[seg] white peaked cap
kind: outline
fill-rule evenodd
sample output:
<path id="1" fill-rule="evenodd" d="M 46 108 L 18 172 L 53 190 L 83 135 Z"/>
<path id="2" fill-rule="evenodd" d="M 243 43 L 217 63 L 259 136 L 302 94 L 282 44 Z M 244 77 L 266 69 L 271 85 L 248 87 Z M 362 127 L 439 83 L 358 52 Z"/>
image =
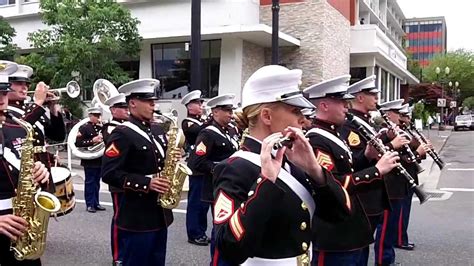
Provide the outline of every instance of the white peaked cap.
<path id="1" fill-rule="evenodd" d="M 315 108 L 308 100 L 304 98 L 299 88 L 300 82 L 301 84 L 302 71 L 298 69 L 290 70 L 285 67 L 277 65 L 269 65 L 261 68 L 252 74 L 245 84 L 242 91 L 242 109 L 248 106 L 265 103 L 280 102 L 303 108 Z"/>

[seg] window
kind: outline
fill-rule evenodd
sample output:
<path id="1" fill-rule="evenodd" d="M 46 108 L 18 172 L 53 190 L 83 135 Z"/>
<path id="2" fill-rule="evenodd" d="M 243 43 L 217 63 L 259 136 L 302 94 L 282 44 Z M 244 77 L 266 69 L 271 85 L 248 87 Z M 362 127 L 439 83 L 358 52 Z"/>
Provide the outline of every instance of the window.
<path id="1" fill-rule="evenodd" d="M 381 75 L 381 100 L 382 104 L 383 102 L 387 101 L 387 76 L 388 72 L 383 69 L 382 68 Z"/>
<path id="2" fill-rule="evenodd" d="M 389 99 L 390 101 L 395 100 L 395 77 L 392 75 L 390 75 L 389 78 Z"/>
<path id="3" fill-rule="evenodd" d="M 361 80 L 365 78 L 366 78 L 366 67 L 358 67 L 354 68 L 350 68 L 350 73 L 351 77 L 350 84 L 352 84 Z"/>
<path id="4" fill-rule="evenodd" d="M 179 43 L 153 44 L 152 47 L 153 71 L 153 78 L 160 79 L 160 88 L 158 94 L 161 99 L 179 99 L 193 89 L 190 88 L 191 64 L 190 60 L 191 54 L 190 50 L 184 41 Z M 221 40 L 201 41 L 201 71 L 202 73 L 200 90 L 202 91 L 204 97 L 209 98 L 217 96 L 218 92 Z"/>
<path id="5" fill-rule="evenodd" d="M 0 6 L 7 5 L 11 5 L 15 4 L 16 1 L 14 0 L 0 0 Z"/>

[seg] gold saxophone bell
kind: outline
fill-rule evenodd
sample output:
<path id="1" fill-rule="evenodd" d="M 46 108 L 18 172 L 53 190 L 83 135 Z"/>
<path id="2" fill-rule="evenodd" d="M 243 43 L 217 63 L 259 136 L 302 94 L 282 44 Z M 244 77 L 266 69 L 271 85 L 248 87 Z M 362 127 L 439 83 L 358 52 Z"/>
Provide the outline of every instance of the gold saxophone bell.
<path id="1" fill-rule="evenodd" d="M 174 151 L 183 148 L 185 142 L 185 138 L 182 130 L 178 128 L 177 121 L 177 113 L 172 111 L 172 116 L 161 114 L 161 116 L 171 121 L 170 127 L 167 133 L 168 137 L 168 148 L 166 154 L 164 169 L 163 168 L 162 174 L 168 178 L 170 182 L 170 189 L 159 197 L 158 202 L 163 208 L 172 209 L 178 206 L 181 198 L 181 194 L 186 177 L 192 174 L 191 169 L 186 165 L 180 162 Z"/>
<path id="2" fill-rule="evenodd" d="M 12 201 L 14 215 L 18 216 L 24 219 L 28 222 L 27 232 L 11 243 L 11 248 L 17 260 L 31 260 L 40 258 L 45 249 L 48 225 L 51 214 L 57 212 L 60 207 L 60 203 L 57 197 L 50 193 L 41 191 L 37 187 L 32 178 L 34 165 L 34 136 L 33 138 L 34 131 L 33 127 L 27 122 L 12 116 L 13 120 L 26 130 L 27 134 L 26 141 L 22 144 L 20 170 L 16 195 Z"/>

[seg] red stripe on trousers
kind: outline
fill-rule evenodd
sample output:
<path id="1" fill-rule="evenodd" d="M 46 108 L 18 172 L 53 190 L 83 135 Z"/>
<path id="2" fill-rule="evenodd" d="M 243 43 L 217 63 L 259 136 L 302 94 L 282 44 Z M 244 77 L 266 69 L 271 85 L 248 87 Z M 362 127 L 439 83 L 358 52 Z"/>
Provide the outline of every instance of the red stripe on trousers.
<path id="1" fill-rule="evenodd" d="M 385 210 L 384 212 L 382 229 L 379 246 L 379 259 L 378 263 L 381 264 L 382 264 L 383 258 L 384 238 L 385 238 L 387 224 L 388 222 L 388 210 Z"/>
<path id="2" fill-rule="evenodd" d="M 318 260 L 318 266 L 324 266 L 324 251 L 319 251 Z"/>
<path id="3" fill-rule="evenodd" d="M 403 244 L 402 238 L 403 226 L 403 207 L 401 207 L 400 212 L 400 214 L 398 226 L 398 245 L 402 246 Z"/>
<path id="4" fill-rule="evenodd" d="M 213 266 L 217 266 L 218 264 L 219 255 L 219 251 L 216 247 L 214 250 L 213 265 Z"/>
<path id="5" fill-rule="evenodd" d="M 116 224 L 116 220 L 118 216 L 119 209 L 118 208 L 118 196 L 115 192 L 113 195 L 114 207 L 115 211 L 114 209 L 115 214 L 113 218 L 114 222 L 113 233 L 113 242 L 114 246 L 113 255 L 113 260 L 116 261 L 120 258 L 118 258 L 119 253 L 118 240 L 118 228 Z"/>

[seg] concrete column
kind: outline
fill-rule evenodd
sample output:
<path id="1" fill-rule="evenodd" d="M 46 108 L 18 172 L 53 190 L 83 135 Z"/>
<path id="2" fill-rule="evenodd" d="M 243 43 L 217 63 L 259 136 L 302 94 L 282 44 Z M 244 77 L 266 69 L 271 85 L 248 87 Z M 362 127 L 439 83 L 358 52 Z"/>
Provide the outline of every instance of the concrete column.
<path id="1" fill-rule="evenodd" d="M 234 93 L 236 97 L 235 103 L 239 103 L 241 100 L 242 79 L 242 75 L 243 47 L 243 40 L 238 38 L 223 38 L 221 44 L 221 55 L 220 64 L 219 83 L 219 87 L 218 94 L 220 95 L 228 93 Z"/>

